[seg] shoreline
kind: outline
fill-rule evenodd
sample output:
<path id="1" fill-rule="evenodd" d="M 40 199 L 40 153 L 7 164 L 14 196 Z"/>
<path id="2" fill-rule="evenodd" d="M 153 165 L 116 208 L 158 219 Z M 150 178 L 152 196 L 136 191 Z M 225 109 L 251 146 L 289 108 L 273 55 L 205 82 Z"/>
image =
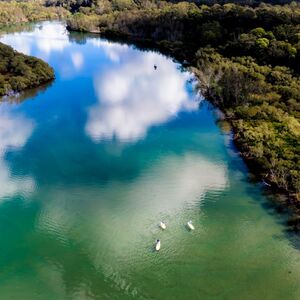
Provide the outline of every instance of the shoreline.
<path id="1" fill-rule="evenodd" d="M 259 164 L 252 158 L 247 157 L 243 155 L 241 150 L 243 145 L 237 136 L 237 129 L 231 117 L 223 110 L 218 106 L 216 101 L 205 91 L 201 91 L 204 96 L 214 107 L 222 112 L 225 118 L 224 120 L 230 124 L 232 133 L 232 141 L 249 170 L 249 175 L 250 177 L 254 175 L 256 183 L 258 180 L 264 185 L 264 189 L 274 195 L 276 206 L 274 205 L 275 209 L 277 205 L 280 207 L 280 211 L 284 211 L 290 217 L 287 225 L 294 231 L 300 231 L 300 203 L 290 192 L 279 187 L 260 174 Z M 148 50 L 155 50 L 175 60 L 185 68 L 194 73 L 198 83 L 201 81 L 197 73 L 197 66 L 195 54 L 197 50 L 197 47 L 192 45 L 185 45 L 181 42 L 159 41 L 155 41 L 136 37 L 124 34 L 120 32 L 106 31 L 102 33 L 93 31 L 81 31 L 75 30 L 66 25 L 66 29 L 71 33 L 84 34 L 84 35 L 89 34 L 94 37 L 108 39 L 112 41 L 134 45 L 141 49 Z M 51 83 L 55 78 L 54 78 L 41 84 L 24 89 L 20 91 L 14 91 L 14 94 L 18 93 L 22 94 L 33 89 L 37 89 Z M 2 102 L 4 98 L 9 98 L 9 95 L 4 95 L 0 97 Z M 25 25 L 29 22 L 18 23 L 17 25 Z M 277 196 L 281 194 L 281 198 Z M 198 88 L 201 89 L 198 84 Z"/>
<path id="2" fill-rule="evenodd" d="M 238 139 L 237 134 L 238 127 L 234 124 L 233 120 L 226 111 L 222 110 L 217 104 L 215 100 L 205 91 L 201 91 L 204 96 L 213 106 L 215 108 L 220 110 L 224 116 L 224 121 L 229 122 L 232 134 L 232 140 L 240 156 L 246 165 L 249 171 L 248 177 L 254 176 L 254 180 L 257 182 L 261 182 L 265 191 L 271 193 L 274 197 L 273 205 L 276 210 L 288 215 L 287 225 L 290 230 L 296 232 L 300 231 L 300 203 L 292 193 L 284 189 L 277 186 L 260 173 L 260 168 L 259 163 L 252 158 L 247 157 L 242 154 L 241 150 L 244 144 Z M 112 41 L 124 43 L 136 46 L 141 49 L 156 50 L 165 55 L 175 60 L 194 74 L 199 84 L 200 79 L 197 73 L 198 69 L 196 65 L 195 53 L 197 49 L 191 45 L 188 47 L 179 42 L 160 41 L 156 42 L 147 39 L 143 39 L 128 35 L 123 34 L 119 32 L 106 31 L 102 33 L 101 32 L 87 31 L 80 31 L 74 30 L 67 26 L 66 29 L 70 32 L 86 34 L 87 33 L 99 38 L 104 38 Z"/>
<path id="3" fill-rule="evenodd" d="M 0 86 L 3 90 L 0 93 L 0 100 L 1 102 L 10 100 L 18 97 L 22 99 L 23 98 L 34 89 L 43 89 L 43 87 L 50 85 L 55 79 L 55 75 L 54 70 L 47 62 L 41 59 L 34 56 L 25 54 L 21 52 L 17 51 L 12 47 L 4 43 L 0 42 L 0 51 L 3 49 L 7 49 L 14 57 L 21 58 L 28 67 L 29 65 L 27 61 L 31 62 L 30 68 L 33 73 L 38 77 L 38 81 L 34 82 L 28 79 L 25 74 L 21 75 L 17 73 L 11 73 L 11 76 L 7 76 L 5 73 L 0 75 L 4 80 L 4 86 Z M 6 25 L 0 24 L 0 37 L 6 34 L 8 29 L 13 29 L 19 27 L 17 26 L 26 28 L 32 24 L 40 22 L 44 22 L 44 20 L 36 22 L 30 22 L 26 21 L 13 24 Z M 15 81 L 19 76 L 23 80 L 27 80 L 26 83 L 16 88 L 13 87 L 11 82 Z M 47 73 L 46 75 L 40 72 L 40 70 L 35 70 L 36 66 L 43 68 L 43 72 Z M 5 60 L 5 53 L 2 56 Z M 9 84 L 10 88 L 6 87 L 5 86 Z M 1 58 L 1 52 L 0 53 Z"/>

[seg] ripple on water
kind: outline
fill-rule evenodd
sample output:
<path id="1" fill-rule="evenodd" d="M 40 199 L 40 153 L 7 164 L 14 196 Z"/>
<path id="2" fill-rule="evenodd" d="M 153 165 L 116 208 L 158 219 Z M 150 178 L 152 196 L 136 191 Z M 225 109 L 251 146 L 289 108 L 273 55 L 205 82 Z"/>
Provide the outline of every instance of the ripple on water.
<path id="1" fill-rule="evenodd" d="M 231 136 L 222 134 L 216 126 L 212 114 L 204 100 L 199 110 L 193 89 L 187 82 L 191 74 L 178 71 L 178 65 L 158 53 L 145 51 L 83 35 L 68 35 L 61 23 L 46 23 L 33 27 L 31 32 L 3 35 L 0 40 L 14 46 L 17 50 L 46 59 L 55 69 L 56 79 L 52 86 L 37 94 L 34 101 L 0 104 L 0 205 L 1 247 L 0 263 L 3 275 L 0 279 L 0 291 L 2 299 L 216 299 L 299 299 L 300 262 L 298 249 L 289 244 L 273 214 L 267 214 L 261 204 L 265 201 L 258 189 L 247 181 L 245 167 L 231 145 Z M 191 232 L 185 227 L 187 220 L 192 220 L 196 230 Z M 154 251 L 154 241 L 161 239 L 161 251 Z M 168 230 L 162 231 L 157 225 L 162 220 L 166 222 Z M 158 66 L 157 70 L 152 69 L 155 62 Z"/>

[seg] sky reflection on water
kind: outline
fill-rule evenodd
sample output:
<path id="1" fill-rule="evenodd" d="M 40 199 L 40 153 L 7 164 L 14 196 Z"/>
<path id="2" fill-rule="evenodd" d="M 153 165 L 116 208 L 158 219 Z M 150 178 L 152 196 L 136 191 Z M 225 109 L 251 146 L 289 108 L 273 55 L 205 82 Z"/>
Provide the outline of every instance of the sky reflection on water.
<path id="1" fill-rule="evenodd" d="M 186 82 L 192 79 L 192 75 L 186 72 L 179 72 L 177 64 L 158 53 L 135 50 L 131 47 L 94 38 L 85 39 L 85 44 L 101 51 L 110 62 L 109 67 L 101 66 L 94 62 L 96 69 L 93 73 L 95 93 L 97 97 L 97 102 L 88 109 L 88 116 L 85 131 L 93 140 L 98 142 L 104 139 L 114 139 L 133 142 L 145 137 L 149 128 L 169 121 L 179 113 L 183 111 L 194 111 L 199 107 L 196 98 L 191 98 L 187 91 Z M 62 25 L 45 22 L 43 25 L 33 27 L 32 32 L 10 34 L 1 38 L 2 42 L 9 44 L 17 50 L 30 55 L 35 55 L 47 60 L 55 52 L 61 52 L 72 46 Z M 88 53 L 82 53 L 80 49 L 67 51 L 71 54 L 67 59 L 63 59 L 58 68 L 61 76 L 70 79 L 83 69 Z M 154 71 L 154 65 L 158 65 L 158 69 Z"/>
<path id="2" fill-rule="evenodd" d="M 0 104 L 0 228 L 1 250 L 0 263 L 2 274 L 0 281 L 1 299 L 208 299 L 216 298 L 249 299 L 249 286 L 252 299 L 264 299 L 268 290 L 271 299 L 284 299 L 288 290 L 288 299 L 298 299 L 300 274 L 299 253 L 291 247 L 282 234 L 282 225 L 260 205 L 264 200 L 258 188 L 248 182 L 246 168 L 231 146 L 232 141 L 221 133 L 206 102 L 199 107 L 199 100 L 189 73 L 180 71 L 178 64 L 156 52 L 136 50 L 131 46 L 110 42 L 90 35 L 68 34 L 62 24 L 45 22 L 23 32 L 4 35 L 0 40 L 11 45 L 17 50 L 45 59 L 55 70 L 56 78 L 51 85 L 29 92 L 27 101 L 17 95 L 14 103 L 6 102 Z M 153 242 L 158 238 L 163 241 L 160 253 L 153 252 Z M 184 226 L 189 219 L 193 220 L 196 230 L 189 233 Z M 160 220 L 166 221 L 169 230 L 162 232 L 157 225 Z"/>
<path id="3" fill-rule="evenodd" d="M 19 193 L 24 196 L 28 196 L 27 194 L 33 190 L 34 186 L 34 180 L 28 176 L 20 176 L 12 175 L 5 160 L 5 156 L 8 151 L 18 151 L 24 146 L 34 130 L 34 122 L 28 119 L 19 113 L 14 113 L 12 108 L 8 106 L 0 106 L 0 199 L 4 200 Z"/>
<path id="4" fill-rule="evenodd" d="M 66 29 L 59 23 L 54 24 L 49 22 L 46 22 L 38 26 L 36 25 L 32 25 L 32 30 L 25 33 L 23 32 L 17 32 L 1 37 L 1 42 L 11 45 L 14 49 L 25 54 L 30 55 L 34 54 L 45 59 L 48 59 L 50 54 L 54 52 L 62 52 L 65 48 L 69 46 L 69 39 L 66 33 Z"/>
<path id="5" fill-rule="evenodd" d="M 179 118 L 180 114 L 196 113 L 199 106 L 198 96 L 193 87 L 192 75 L 178 69 L 178 64 L 160 54 L 150 51 L 139 51 L 129 46 L 89 37 L 82 40 L 70 39 L 61 23 L 45 23 L 33 27 L 31 32 L 9 34 L 2 37 L 1 41 L 8 43 L 20 51 L 46 59 L 54 66 L 57 78 L 49 90 L 57 89 L 56 98 L 45 99 L 34 103 L 25 102 L 21 105 L 2 104 L 0 112 L 2 141 L 1 148 L 2 180 L 12 187 L 5 192 L 0 190 L 0 196 L 10 196 L 14 193 L 32 191 L 35 181 L 41 190 L 45 181 L 45 195 L 50 194 L 52 198 L 45 202 L 38 224 L 39 229 L 53 234 L 62 241 L 66 239 L 69 231 L 76 223 L 76 219 L 83 195 L 90 195 L 90 199 L 99 199 L 96 218 L 89 217 L 89 223 L 96 223 L 95 228 L 106 227 L 116 228 L 113 241 L 111 234 L 102 231 L 93 233 L 95 237 L 110 244 L 110 252 L 124 251 L 125 244 L 131 252 L 134 245 L 142 242 L 141 237 L 148 232 L 143 229 L 142 223 L 162 215 L 171 218 L 181 213 L 184 208 L 195 205 L 210 191 L 220 191 L 226 188 L 228 183 L 226 166 L 220 162 L 215 163 L 180 145 L 172 155 L 162 153 L 143 169 L 139 170 L 145 162 L 132 156 L 130 152 L 143 153 L 148 157 L 153 156 L 152 148 L 161 141 L 148 142 L 147 136 L 151 128 L 174 122 Z M 10 177 L 8 164 L 4 159 L 6 151 L 20 151 L 24 147 L 23 155 L 28 156 L 27 147 L 34 149 L 42 136 L 48 136 L 39 149 L 35 158 L 26 163 L 18 158 L 23 173 L 30 172 L 30 176 L 24 176 L 20 185 L 16 174 Z M 74 164 L 88 150 L 98 146 L 102 149 L 110 148 L 115 150 L 102 152 L 94 163 L 99 165 L 95 178 L 89 177 L 90 163 Z M 67 188 L 62 184 L 66 178 L 72 180 L 75 174 L 85 173 L 90 182 L 79 177 L 74 191 L 81 190 L 78 194 L 72 192 L 73 185 Z M 122 175 L 121 168 L 129 169 L 125 175 L 131 180 L 120 181 L 119 174 L 108 175 L 113 171 L 103 169 L 103 162 Z M 75 84 L 69 89 L 63 86 L 79 77 L 81 84 Z M 70 117 L 72 121 L 80 120 L 76 127 L 67 117 L 71 105 L 75 109 Z M 117 206 L 111 207 L 111 200 L 115 197 L 124 199 Z M 55 110 L 43 108 L 53 103 L 63 103 Z M 127 228 L 131 241 L 124 235 L 123 228 L 130 223 L 135 225 Z M 139 142 L 145 143 L 144 151 L 132 147 Z M 117 219 L 111 217 L 115 210 L 127 212 L 119 215 Z M 42 178 L 37 170 L 52 159 L 52 164 L 40 169 L 43 174 Z M 67 193 L 71 195 L 73 205 L 70 210 Z M 26 143 L 34 132 L 34 138 L 28 146 Z M 128 144 L 126 151 L 117 144 Z M 70 90 L 77 96 L 73 98 L 67 94 Z M 88 100 L 86 95 L 92 88 L 92 95 Z M 85 82 L 86 75 L 91 84 L 87 86 Z M 52 179 L 54 190 L 48 184 Z M 19 164 L 11 163 L 15 170 Z M 74 146 L 78 141 L 83 147 Z M 168 147 L 177 145 L 172 141 Z M 87 144 L 86 137 L 93 144 Z M 182 148 L 182 154 L 175 153 Z M 110 159 L 116 160 L 110 165 Z M 93 226 L 87 230 L 93 232 Z M 170 135 L 167 130 L 163 135 Z M 118 193 L 114 197 L 112 191 Z"/>
<path id="6" fill-rule="evenodd" d="M 174 63 L 155 53 L 151 52 L 141 52 L 133 54 L 131 50 L 128 50 L 129 54 L 122 52 L 125 57 L 123 65 L 113 65 L 110 69 L 103 72 L 95 78 L 94 83 L 98 99 L 98 103 L 90 108 L 86 128 L 86 132 L 93 139 L 97 141 L 104 139 L 110 139 L 114 138 L 127 141 L 135 141 L 144 137 L 151 126 L 162 124 L 174 117 L 180 112 L 196 110 L 198 107 L 197 99 L 191 100 L 186 90 L 186 81 L 192 76 L 187 73 L 183 73 L 179 72 Z M 156 64 L 158 67 L 157 71 L 152 67 Z M 112 53 L 118 53 L 115 48 Z"/>

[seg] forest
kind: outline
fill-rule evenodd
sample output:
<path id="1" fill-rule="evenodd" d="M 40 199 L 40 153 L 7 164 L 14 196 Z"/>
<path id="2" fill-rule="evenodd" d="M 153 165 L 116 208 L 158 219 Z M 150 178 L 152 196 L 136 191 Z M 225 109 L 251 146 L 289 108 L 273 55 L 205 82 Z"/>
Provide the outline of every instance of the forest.
<path id="1" fill-rule="evenodd" d="M 6 25 L 10 25 L 19 23 L 39 21 L 45 20 L 56 19 L 65 19 L 69 13 L 69 12 L 61 7 L 45 7 L 44 2 L 38 1 L 24 1 L 20 2 L 12 1 L 0 1 L 0 27 Z"/>
<path id="2" fill-rule="evenodd" d="M 109 37 L 124 37 L 132 41 L 147 41 L 167 50 L 176 57 L 188 61 L 199 80 L 199 87 L 204 95 L 225 113 L 233 128 L 235 141 L 242 155 L 251 167 L 267 184 L 289 193 L 290 200 L 296 207 L 300 207 L 300 78 L 300 4 L 295 2 L 284 5 L 261 4 L 257 6 L 238 5 L 233 3 L 221 5 L 217 4 L 210 6 L 184 2 L 176 4 L 164 2 L 149 8 L 114 10 L 105 14 L 96 12 L 95 8 L 81 9 L 68 20 L 68 28 L 72 30 L 96 32 Z"/>
<path id="3" fill-rule="evenodd" d="M 115 11 L 138 9 L 160 8 L 168 4 L 174 4 L 179 3 L 184 1 L 180 0 L 45 0 L 45 5 L 50 7 L 52 6 L 63 7 L 74 13 L 79 11 L 99 14 Z M 242 5 L 255 7 L 262 3 L 275 4 L 287 4 L 292 2 L 292 0 L 263 0 L 265 1 L 257 0 L 190 0 L 189 3 L 194 3 L 198 5 L 207 5 L 211 6 L 215 4 L 223 4 L 232 3 Z"/>
<path id="4" fill-rule="evenodd" d="M 21 91 L 30 88 L 35 87 L 54 79 L 54 71 L 48 64 L 37 58 L 29 56 L 19 53 L 15 51 L 9 46 L 0 43 L 0 96 L 9 95 L 12 93 Z"/>

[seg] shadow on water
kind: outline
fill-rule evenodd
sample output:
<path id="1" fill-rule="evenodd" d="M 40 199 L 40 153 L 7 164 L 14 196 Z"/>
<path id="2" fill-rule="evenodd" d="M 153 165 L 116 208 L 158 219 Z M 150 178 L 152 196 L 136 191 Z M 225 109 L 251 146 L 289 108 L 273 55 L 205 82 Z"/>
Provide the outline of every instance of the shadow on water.
<path id="1" fill-rule="evenodd" d="M 242 158 L 238 149 L 234 142 L 232 128 L 229 122 L 227 122 L 222 112 L 211 104 L 209 104 L 208 109 L 213 111 L 216 125 L 219 127 L 223 135 L 228 140 L 227 149 L 238 159 L 231 159 L 231 166 L 235 169 L 247 174 L 241 181 L 251 185 L 246 188 L 246 192 L 253 200 L 249 202 L 255 204 L 259 203 L 264 210 L 271 216 L 273 217 L 277 224 L 282 225 L 282 234 L 290 243 L 295 249 L 300 250 L 300 245 L 299 218 L 296 214 L 293 208 L 289 207 L 289 200 L 287 195 L 273 189 L 265 184 L 264 183 L 259 176 L 251 171 L 251 166 L 248 166 L 246 162 Z M 263 196 L 264 197 L 257 197 L 257 193 Z"/>
<path id="2" fill-rule="evenodd" d="M 97 36 L 96 34 L 92 34 L 80 32 L 71 31 L 73 32 L 68 32 L 68 36 L 69 40 L 71 43 L 75 43 L 79 45 L 83 45 L 86 44 L 88 39 L 91 38 L 98 38 L 99 40 L 99 35 Z"/>
<path id="3" fill-rule="evenodd" d="M 35 23 L 19 23 L 21 24 L 6 25 L 0 26 L 0 35 L 3 34 L 14 33 L 22 31 L 30 32 L 34 31 Z"/>
<path id="4" fill-rule="evenodd" d="M 259 204 L 282 228 L 282 236 L 278 237 L 279 239 L 286 238 L 295 249 L 300 250 L 300 238 L 299 229 L 297 228 L 298 220 L 293 209 L 288 205 L 289 201 L 286 195 L 275 190 L 265 184 L 257 174 L 253 173 L 245 161 L 241 159 L 241 155 L 237 147 L 234 142 L 232 128 L 223 118 L 223 114 L 220 117 L 219 110 L 210 105 L 209 108 L 213 110 L 216 124 L 220 129 L 225 137 L 227 136 L 228 146 L 227 144 L 227 149 L 232 152 L 237 159 L 231 159 L 231 167 L 248 175 L 239 180 L 248 184 L 245 192 L 253 199 L 249 203 Z M 260 194 L 263 197 L 256 197 Z"/>
<path id="5" fill-rule="evenodd" d="M 123 45 L 127 45 L 139 50 L 139 51 L 146 52 L 150 51 L 155 52 L 159 54 L 162 54 L 168 58 L 173 60 L 175 62 L 180 62 L 182 68 L 187 67 L 191 65 L 183 58 L 187 57 L 186 53 L 183 53 L 183 49 L 174 49 L 173 54 L 170 54 L 170 48 L 162 44 L 153 43 L 153 41 L 149 40 L 148 41 L 136 40 L 130 39 L 123 36 L 117 36 L 113 34 L 106 34 L 105 36 L 101 36 L 97 33 L 85 33 L 81 32 L 69 31 L 68 33 L 69 41 L 82 45 L 86 44 L 88 39 L 94 39 L 96 40 L 100 38 L 103 40 L 105 40 Z"/>
<path id="6" fill-rule="evenodd" d="M 187 224 L 184 225 L 184 226 L 187 232 L 192 233 L 193 231 L 189 228 Z"/>
<path id="7" fill-rule="evenodd" d="M 298 219 L 295 215 L 293 209 L 287 206 L 287 196 L 281 193 L 279 193 L 263 185 L 264 184 L 257 180 L 249 180 L 250 186 L 246 189 L 246 193 L 251 196 L 251 198 L 256 200 L 250 202 L 254 204 L 258 204 L 272 217 L 275 222 L 281 226 L 282 236 L 272 237 L 275 238 L 281 239 L 285 238 L 289 241 L 290 245 L 297 250 L 300 251 L 300 236 L 299 231 L 297 227 Z M 256 197 L 259 193 L 264 197 Z M 296 217 L 296 223 L 294 220 Z"/>
<path id="8" fill-rule="evenodd" d="M 21 103 L 30 99 L 30 100 L 34 100 L 34 98 L 35 98 L 46 91 L 46 90 L 52 86 L 55 80 L 56 79 L 53 80 L 43 84 L 38 87 L 29 89 L 26 90 L 12 95 L 4 96 L 1 98 L 1 102 L 5 102 L 15 104 L 21 104 Z"/>
<path id="9" fill-rule="evenodd" d="M 299 232 L 295 232 L 294 230 L 287 229 L 284 231 L 285 235 L 285 236 L 289 241 L 293 248 L 299 251 L 300 251 L 300 237 Z"/>

